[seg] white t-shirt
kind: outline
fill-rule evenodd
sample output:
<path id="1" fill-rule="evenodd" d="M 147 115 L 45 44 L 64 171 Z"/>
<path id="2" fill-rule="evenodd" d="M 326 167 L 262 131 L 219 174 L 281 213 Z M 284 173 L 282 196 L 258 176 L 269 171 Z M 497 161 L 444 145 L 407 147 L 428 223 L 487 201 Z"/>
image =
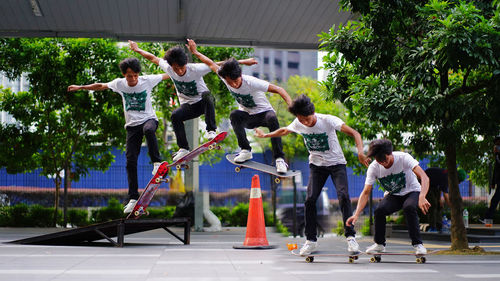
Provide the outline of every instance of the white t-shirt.
<path id="1" fill-rule="evenodd" d="M 138 77 L 138 83 L 133 87 L 129 87 L 125 78 L 119 78 L 107 83 L 108 88 L 121 95 L 122 96 L 125 119 L 125 128 L 129 126 L 138 126 L 150 119 L 158 120 L 155 112 L 152 106 L 151 91 L 158 83 L 162 81 L 162 74 L 156 75 L 147 75 Z"/>
<path id="2" fill-rule="evenodd" d="M 309 162 L 317 166 L 329 166 L 347 163 L 339 143 L 336 132 L 341 130 L 341 126 L 345 123 L 339 118 L 335 116 L 325 114 L 315 113 L 317 119 L 316 124 L 312 127 L 304 126 L 297 118 L 286 128 L 289 130 L 302 135 L 304 139 L 304 142 L 310 154 L 309 157 Z"/>
<path id="3" fill-rule="evenodd" d="M 194 104 L 202 99 L 201 93 L 209 91 L 202 77 L 211 71 L 209 66 L 203 63 L 190 63 L 186 64 L 186 71 L 184 75 L 180 76 L 176 74 L 166 60 L 160 59 L 159 64 L 160 68 L 170 76 L 175 86 L 177 94 L 178 95 L 180 104 L 188 103 L 189 104 Z"/>
<path id="4" fill-rule="evenodd" d="M 267 98 L 265 93 L 268 91 L 269 86 L 269 82 L 247 75 L 242 75 L 242 85 L 238 88 L 234 88 L 228 85 L 227 81 L 221 77 L 222 81 L 225 83 L 231 94 L 236 100 L 239 105 L 239 109 L 248 113 L 252 115 L 271 110 L 275 111 Z"/>
<path id="5" fill-rule="evenodd" d="M 365 182 L 365 185 L 373 185 L 377 179 L 384 190 L 390 194 L 402 196 L 411 192 L 420 191 L 421 187 L 413 170 L 420 163 L 413 158 L 409 153 L 395 151 L 397 152 L 393 152 L 394 162 L 392 166 L 388 169 L 385 168 L 376 161 L 372 161 L 368 168 L 367 175 Z"/>

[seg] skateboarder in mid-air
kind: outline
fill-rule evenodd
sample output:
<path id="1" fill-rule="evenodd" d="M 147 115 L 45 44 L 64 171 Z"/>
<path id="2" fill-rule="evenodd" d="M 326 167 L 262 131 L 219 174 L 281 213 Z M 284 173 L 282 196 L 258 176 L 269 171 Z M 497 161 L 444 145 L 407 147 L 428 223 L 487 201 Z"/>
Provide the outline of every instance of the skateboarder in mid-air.
<path id="1" fill-rule="evenodd" d="M 218 74 L 229 90 L 231 94 L 239 104 L 239 109 L 232 111 L 230 115 L 231 124 L 237 137 L 241 152 L 234 160 L 239 164 L 253 158 L 250 145 L 246 135 L 245 129 L 252 129 L 261 126 L 267 127 L 271 130 L 275 130 L 279 128 L 279 123 L 275 112 L 265 94 L 267 92 L 279 94 L 289 106 L 291 103 L 291 99 L 286 91 L 282 88 L 260 79 L 246 75 L 242 75 L 239 63 L 233 58 L 224 61 L 220 67 L 209 58 L 199 52 L 194 41 L 188 39 L 188 49 L 203 62 L 209 66 L 211 70 Z M 273 154 L 275 160 L 276 168 L 279 173 L 286 173 L 288 168 L 284 160 L 281 138 L 276 137 L 271 139 Z"/>
<path id="2" fill-rule="evenodd" d="M 310 173 L 305 204 L 305 228 L 306 242 L 300 250 L 300 255 L 310 255 L 317 247 L 317 217 L 316 202 L 326 181 L 330 175 L 335 185 L 343 218 L 345 233 L 347 238 L 348 252 L 355 255 L 359 250 L 359 246 L 355 239 L 355 231 L 353 227 L 346 224 L 346 220 L 352 215 L 351 203 L 348 191 L 348 185 L 346 169 L 346 161 L 335 131 L 340 131 L 354 138 L 358 152 L 358 160 L 367 167 L 370 161 L 363 152 L 363 144 L 361 136 L 358 132 L 347 125 L 340 118 L 331 115 L 316 113 L 314 105 L 306 95 L 300 95 L 289 107 L 289 111 L 297 118 L 287 127 L 283 127 L 266 134 L 260 129 L 255 129 L 256 136 L 261 138 L 268 137 L 279 137 L 294 132 L 302 135 L 306 146 L 309 152 Z"/>
<path id="3" fill-rule="evenodd" d="M 180 106 L 172 112 L 171 118 L 174 131 L 179 149 L 174 155 L 173 162 L 175 162 L 183 157 L 190 152 L 190 150 L 185 131 L 184 122 L 185 121 L 204 115 L 206 126 L 206 140 L 212 140 L 216 135 L 215 107 L 212 96 L 204 81 L 203 76 L 207 74 L 211 71 L 209 67 L 202 63 L 188 63 L 188 58 L 183 48 L 179 46 L 170 48 L 165 54 L 164 59 L 159 58 L 152 54 L 139 48 L 137 43 L 129 40 L 129 45 L 131 49 L 157 65 L 169 75 L 175 86 Z M 250 59 L 240 60 L 241 63 L 251 65 L 257 62 L 251 57 Z"/>
<path id="4" fill-rule="evenodd" d="M 377 159 L 370 164 L 368 169 L 364 188 L 360 195 L 355 213 L 347 220 L 347 224 L 351 226 L 356 222 L 359 216 L 366 205 L 373 186 L 377 178 L 382 188 L 385 190 L 385 195 L 382 201 L 378 205 L 374 212 L 375 220 L 375 227 L 374 244 L 366 249 L 366 254 L 372 254 L 385 252 L 385 238 L 386 216 L 403 209 L 406 219 L 410 238 L 416 255 L 424 255 L 428 252 L 423 245 L 421 240 L 419 228 L 419 220 L 416 208 L 420 208 L 425 215 L 428 212 L 430 205 L 426 198 L 429 187 L 429 179 L 417 161 L 410 154 L 403 152 L 393 152 L 392 141 L 385 139 L 378 139 L 371 142 L 369 146 L 368 156 Z M 421 185 L 417 178 L 420 178 Z"/>
<path id="5" fill-rule="evenodd" d="M 145 135 L 151 161 L 155 164 L 152 173 L 154 176 L 161 163 L 161 160 L 155 133 L 158 126 L 158 119 L 152 105 L 151 93 L 153 88 L 160 82 L 169 78 L 168 74 L 149 75 L 139 76 L 141 69 L 139 60 L 135 58 L 128 58 L 120 62 L 119 66 L 124 78 L 119 78 L 107 83 L 97 83 L 86 85 L 70 85 L 67 90 L 70 92 L 82 90 L 100 91 L 110 89 L 122 96 L 125 119 L 126 122 L 125 127 L 127 133 L 126 142 L 126 167 L 128 178 L 129 189 L 128 194 L 129 200 L 128 204 L 124 207 L 124 213 L 130 213 L 133 209 L 139 197 L 138 189 L 137 166 L 137 162 L 143 138 Z"/>

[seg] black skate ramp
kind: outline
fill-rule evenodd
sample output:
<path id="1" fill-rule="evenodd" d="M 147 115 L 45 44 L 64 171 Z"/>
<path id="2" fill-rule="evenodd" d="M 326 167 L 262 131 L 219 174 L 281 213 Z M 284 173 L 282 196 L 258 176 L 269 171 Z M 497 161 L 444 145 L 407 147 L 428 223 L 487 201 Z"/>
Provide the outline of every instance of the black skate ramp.
<path id="1" fill-rule="evenodd" d="M 63 231 L 55 233 L 42 235 L 29 238 L 12 241 L 7 243 L 24 244 L 47 245 L 89 245 L 91 242 L 104 239 L 111 243 L 115 247 L 123 247 L 124 243 L 124 236 L 130 234 L 147 231 L 155 229 L 162 228 L 180 241 L 186 244 L 190 244 L 190 228 L 191 224 L 189 218 L 174 218 L 172 219 L 142 219 L 138 220 L 132 219 L 120 219 L 73 229 Z M 174 226 L 183 227 L 184 237 L 180 237 L 168 228 Z M 116 241 L 111 239 L 116 236 Z"/>

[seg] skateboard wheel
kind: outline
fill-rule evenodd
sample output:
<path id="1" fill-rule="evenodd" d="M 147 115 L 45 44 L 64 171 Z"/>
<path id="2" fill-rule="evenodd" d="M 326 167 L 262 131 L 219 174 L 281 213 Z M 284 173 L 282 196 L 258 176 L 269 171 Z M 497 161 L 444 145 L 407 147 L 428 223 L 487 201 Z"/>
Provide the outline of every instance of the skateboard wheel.
<path id="1" fill-rule="evenodd" d="M 314 261 L 314 257 L 312 256 L 308 256 L 310 257 L 306 257 L 305 261 L 309 263 L 312 263 Z"/>
<path id="2" fill-rule="evenodd" d="M 275 183 L 278 184 L 280 183 L 280 179 L 279 178 L 275 178 Z"/>
<path id="3" fill-rule="evenodd" d="M 353 263 L 355 259 L 354 257 L 350 257 L 349 259 L 349 263 Z"/>
<path id="4" fill-rule="evenodd" d="M 219 145 L 217 145 L 216 148 L 217 150 L 221 150 L 223 148 Z"/>
<path id="5" fill-rule="evenodd" d="M 161 182 L 161 178 L 159 177 L 155 179 L 156 184 L 157 183 L 160 183 Z"/>
<path id="6" fill-rule="evenodd" d="M 177 170 L 181 169 L 181 165 L 179 164 L 177 164 L 176 167 L 176 169 L 179 169 Z"/>
<path id="7" fill-rule="evenodd" d="M 376 257 L 375 258 L 375 259 L 377 263 L 381 262 L 381 258 L 382 257 L 378 256 Z"/>
<path id="8" fill-rule="evenodd" d="M 169 178 L 164 179 L 165 182 L 168 183 L 170 182 Z"/>
<path id="9" fill-rule="evenodd" d="M 209 150 L 213 150 L 215 147 L 215 145 L 213 144 L 209 145 L 208 148 Z"/>
<path id="10" fill-rule="evenodd" d="M 359 259 L 359 256 L 354 256 L 354 259 L 357 260 Z"/>
<path id="11" fill-rule="evenodd" d="M 189 169 L 190 167 L 190 166 L 186 164 L 185 166 L 184 164 L 185 169 Z"/>
<path id="12" fill-rule="evenodd" d="M 135 217 L 136 216 L 139 216 L 140 214 L 140 212 L 138 210 L 134 212 Z"/>
<path id="13" fill-rule="evenodd" d="M 241 168 L 239 167 L 235 167 L 235 172 L 239 173 L 241 170 Z"/>

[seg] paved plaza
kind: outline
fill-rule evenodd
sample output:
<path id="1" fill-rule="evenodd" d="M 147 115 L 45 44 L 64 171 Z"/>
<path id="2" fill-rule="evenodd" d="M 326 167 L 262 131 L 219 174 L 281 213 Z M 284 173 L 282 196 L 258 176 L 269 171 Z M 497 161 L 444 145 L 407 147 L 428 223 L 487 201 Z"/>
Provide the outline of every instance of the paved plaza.
<path id="1" fill-rule="evenodd" d="M 286 243 L 302 243 L 304 238 L 284 237 L 268 228 L 267 239 L 277 248 L 269 250 L 234 250 L 233 245 L 241 245 L 245 237 L 245 228 L 225 228 L 220 232 L 213 233 L 203 232 L 192 232 L 190 245 L 184 245 L 162 229 L 130 235 L 125 238 L 125 246 L 121 248 L 114 247 L 105 241 L 86 246 L 63 246 L 21 245 L 5 243 L 14 240 L 59 231 L 59 229 L 14 228 L 0 228 L 0 280 L 164 280 L 202 280 L 206 281 L 227 280 L 271 281 L 286 280 L 354 280 L 358 278 L 365 280 L 464 280 L 469 279 L 500 280 L 500 255 L 478 256 L 450 256 L 436 255 L 428 256 L 426 264 L 416 264 L 414 256 L 401 256 L 383 257 L 382 263 L 371 263 L 368 255 L 363 255 L 353 264 L 349 264 L 346 257 L 317 257 L 313 263 L 306 263 L 304 258 L 291 255 L 286 248 Z M 319 239 L 320 249 L 344 253 L 346 249 L 345 239 L 333 235 Z M 387 251 L 411 251 L 408 241 L 401 239 L 388 240 Z M 445 249 L 450 243 L 426 242 L 427 249 Z M 363 249 L 372 243 L 371 237 L 359 237 L 358 241 Z M 500 244 L 480 244 L 489 251 L 500 251 Z"/>

